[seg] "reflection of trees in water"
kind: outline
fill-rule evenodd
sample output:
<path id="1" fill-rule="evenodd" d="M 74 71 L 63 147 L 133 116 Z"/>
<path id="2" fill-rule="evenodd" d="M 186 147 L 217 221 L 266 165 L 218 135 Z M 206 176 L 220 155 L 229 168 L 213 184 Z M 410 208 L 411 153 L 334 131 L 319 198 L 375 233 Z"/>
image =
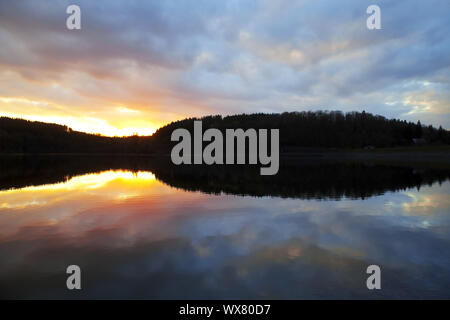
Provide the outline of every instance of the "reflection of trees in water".
<path id="1" fill-rule="evenodd" d="M 303 161 L 288 164 L 282 161 L 278 174 L 274 176 L 260 176 L 259 166 L 238 165 L 206 166 L 199 165 L 179 166 L 172 165 L 169 158 L 129 156 L 125 157 L 111 156 L 9 156 L 0 158 L 0 189 L 18 188 L 27 186 L 63 182 L 74 176 L 114 169 L 137 171 L 151 171 L 161 181 L 171 186 L 191 191 L 200 191 L 208 193 L 225 193 L 241 195 L 323 199 L 347 197 L 354 198 L 364 198 L 390 191 L 394 191 L 412 187 L 418 187 L 436 182 L 442 183 L 450 178 L 450 169 L 437 169 L 423 168 L 416 166 L 372 165 L 362 162 L 339 162 L 315 160 Z"/>

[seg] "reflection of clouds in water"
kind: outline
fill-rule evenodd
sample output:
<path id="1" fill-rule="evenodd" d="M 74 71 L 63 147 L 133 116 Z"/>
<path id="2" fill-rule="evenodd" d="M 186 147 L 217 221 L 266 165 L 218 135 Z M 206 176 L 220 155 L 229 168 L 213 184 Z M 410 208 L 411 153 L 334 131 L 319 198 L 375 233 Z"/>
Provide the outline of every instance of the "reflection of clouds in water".
<path id="1" fill-rule="evenodd" d="M 46 225 L 48 221 L 58 221 L 57 229 L 64 234 L 74 236 L 82 236 L 82 233 L 100 227 L 115 228 L 119 222 L 125 225 L 132 225 L 124 220 L 151 213 L 152 216 L 159 215 L 158 211 L 164 211 L 164 207 L 170 207 L 171 202 L 166 200 L 177 197 L 181 200 L 186 198 L 183 193 L 178 193 L 161 183 L 156 181 L 154 175 L 148 172 L 140 172 L 109 171 L 97 174 L 90 174 L 73 178 L 67 182 L 63 183 L 3 191 L 0 191 L 0 233 L 2 237 L 18 233 L 21 228 Z M 166 196 L 165 200 L 158 198 L 162 196 Z M 198 197 L 189 197 L 194 201 Z"/>
<path id="2" fill-rule="evenodd" d="M 426 215 L 445 214 L 450 206 L 450 198 L 448 194 L 441 193 L 431 194 L 427 194 L 423 195 L 419 193 L 420 194 L 410 195 L 411 202 L 402 204 L 405 212 L 406 213 L 416 215 Z"/>
<path id="3" fill-rule="evenodd" d="M 18 189 L 13 189 L 0 191 L 0 208 L 19 208 L 23 209 L 29 206 L 40 204 L 47 204 L 54 200 L 60 200 L 62 196 L 73 196 L 72 191 L 79 193 L 89 191 L 86 193 L 93 192 L 93 189 L 100 189 L 108 186 L 108 192 L 115 191 L 110 187 L 118 182 L 121 184 L 126 183 L 130 185 L 135 184 L 148 184 L 155 180 L 155 176 L 149 172 L 137 172 L 135 173 L 127 171 L 116 170 L 92 174 L 87 174 L 79 176 L 73 177 L 62 183 L 48 184 L 37 186 L 31 186 Z M 39 201 L 31 202 L 25 200 L 31 197 L 39 197 Z M 109 198 L 112 195 L 108 193 Z"/>
<path id="4" fill-rule="evenodd" d="M 86 278 L 83 294 L 88 297 L 208 298 L 254 298 L 363 297 L 447 297 L 450 282 L 449 225 L 447 216 L 449 204 L 441 196 L 449 193 L 450 184 L 387 194 L 362 200 L 324 201 L 271 198 L 258 198 L 223 195 L 218 196 L 176 190 L 152 179 L 133 180 L 112 174 L 111 179 L 95 190 L 82 184 L 68 192 L 47 193 L 45 189 L 34 190 L 36 199 L 41 199 L 48 205 L 30 205 L 23 211 L 5 207 L 0 209 L 0 256 L 9 258 L 0 260 L 0 278 L 4 284 L 1 296 L 70 297 L 70 293 L 59 287 L 65 278 L 64 267 L 75 262 L 81 266 Z M 384 289 L 374 296 L 365 289 L 365 268 L 372 263 L 382 265 Z M 0 200 L 13 204 L 25 201 L 28 192 L 10 199 L 0 192 Z M 424 199 L 436 199 L 440 206 L 429 206 L 421 213 L 420 201 Z M 118 199 L 116 195 L 133 195 Z M 428 221 L 427 229 L 423 227 L 423 221 Z"/>

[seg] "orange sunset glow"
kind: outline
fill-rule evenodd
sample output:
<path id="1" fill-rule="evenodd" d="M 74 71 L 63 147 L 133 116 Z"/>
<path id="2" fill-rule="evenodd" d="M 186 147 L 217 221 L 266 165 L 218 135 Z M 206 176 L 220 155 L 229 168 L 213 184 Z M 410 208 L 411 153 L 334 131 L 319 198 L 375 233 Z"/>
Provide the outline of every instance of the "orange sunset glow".
<path id="1" fill-rule="evenodd" d="M 66 125 L 74 130 L 111 136 L 150 135 L 158 128 L 175 120 L 214 114 L 224 114 L 321 110 L 364 111 L 385 116 L 449 128 L 449 114 L 448 65 L 445 52 L 449 43 L 429 40 L 445 38 L 445 29 L 438 26 L 447 23 L 447 16 L 425 11 L 419 19 L 399 4 L 393 6 L 385 22 L 391 27 L 383 32 L 367 32 L 365 8 L 350 3 L 345 11 L 342 4 L 331 4 L 317 9 L 303 0 L 295 4 L 285 0 L 275 5 L 268 2 L 234 3 L 203 2 L 195 5 L 189 2 L 172 5 L 162 1 L 128 4 L 119 2 L 104 4 L 93 1 L 78 1 L 82 14 L 80 30 L 69 30 L 66 26 L 66 0 L 48 6 L 42 2 L 20 1 L 0 1 L 0 116 L 14 117 Z"/>
<path id="2" fill-rule="evenodd" d="M 66 236 L 86 231 L 80 225 L 81 231 L 77 227 L 77 221 L 87 216 L 95 223 L 94 228 L 118 228 L 121 224 L 126 225 L 135 220 L 144 220 L 148 223 L 162 218 L 170 212 L 172 203 L 179 201 L 190 201 L 194 203 L 208 197 L 200 194 L 182 194 L 156 180 L 154 174 L 142 171 L 134 172 L 118 170 L 96 173 L 74 177 L 65 182 L 0 191 L 0 210 L 2 214 L 2 225 L 0 229 L 1 238 L 16 234 L 21 228 L 37 226 L 39 227 L 52 226 L 63 228 Z M 171 198 L 171 201 L 160 201 L 161 197 Z M 127 210 L 121 208 L 126 206 Z"/>
<path id="3" fill-rule="evenodd" d="M 0 300 L 11 306 L 11 315 L 26 309 L 35 315 L 52 313 L 52 300 L 77 304 L 62 311 L 85 313 L 82 304 L 90 300 L 103 302 L 98 311 L 129 314 L 142 304 L 146 315 L 180 319 L 286 319 L 304 314 L 303 301 L 450 300 L 450 0 L 348 0 L 344 1 L 288 0 L 0 0 Z M 21 308 L 18 303 L 34 300 L 32 308 Z M 323 311 L 313 302 L 311 312 Z M 123 300 L 136 301 L 131 308 Z M 113 308 L 105 305 L 111 299 Z"/>

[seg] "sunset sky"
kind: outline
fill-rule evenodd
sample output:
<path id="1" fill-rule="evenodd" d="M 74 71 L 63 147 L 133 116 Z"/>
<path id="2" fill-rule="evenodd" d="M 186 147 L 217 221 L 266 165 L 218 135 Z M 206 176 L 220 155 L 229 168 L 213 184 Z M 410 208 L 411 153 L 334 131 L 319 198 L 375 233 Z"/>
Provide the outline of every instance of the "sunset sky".
<path id="1" fill-rule="evenodd" d="M 187 117 L 220 114 L 314 110 L 366 111 L 384 116 L 450 128 L 450 1 L 427 0 L 387 1 L 372 0 L 328 1 L 308 0 L 224 1 L 199 0 L 181 1 L 108 1 L 104 0 L 78 1 L 25 0 L 21 1 L 0 0 L 0 115 L 64 124 L 81 131 L 111 135 L 150 134 L 166 123 Z M 382 30 L 368 30 L 366 26 L 366 8 L 373 3 L 381 7 Z M 67 30 L 66 25 L 66 7 L 75 3 L 81 7 L 81 30 Z"/>

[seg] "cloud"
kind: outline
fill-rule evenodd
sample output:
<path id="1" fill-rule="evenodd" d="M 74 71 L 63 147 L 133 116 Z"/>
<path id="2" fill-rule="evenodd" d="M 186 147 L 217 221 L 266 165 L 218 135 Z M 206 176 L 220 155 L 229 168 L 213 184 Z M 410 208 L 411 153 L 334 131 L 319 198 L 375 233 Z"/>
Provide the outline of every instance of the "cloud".
<path id="1" fill-rule="evenodd" d="M 373 113 L 415 121 L 425 118 L 427 123 L 450 128 L 449 74 L 450 70 L 450 41 L 448 37 L 450 4 L 446 1 L 378 1 L 382 14 L 382 30 L 367 30 L 365 22 L 367 15 L 365 11 L 371 1 L 322 2 L 312 1 L 170 1 L 47 1 L 27 1 L 13 2 L 0 0 L 0 95 L 4 98 L 23 98 L 54 106 L 69 116 L 80 119 L 87 113 L 113 127 L 127 119 L 130 126 L 141 118 L 151 119 L 151 126 L 156 127 L 170 121 L 186 117 L 220 113 L 225 114 L 240 112 L 276 112 L 313 109 L 365 110 Z M 79 4 L 82 14 L 82 30 L 70 31 L 65 27 L 66 8 L 70 4 Z M 14 108 L 9 104 L 7 112 L 28 117 L 33 110 L 20 104 Z M 114 114 L 121 108 L 137 111 Z M 4 115 L 5 105 L 0 104 Z M 53 113 L 50 107 L 45 113 Z"/>

